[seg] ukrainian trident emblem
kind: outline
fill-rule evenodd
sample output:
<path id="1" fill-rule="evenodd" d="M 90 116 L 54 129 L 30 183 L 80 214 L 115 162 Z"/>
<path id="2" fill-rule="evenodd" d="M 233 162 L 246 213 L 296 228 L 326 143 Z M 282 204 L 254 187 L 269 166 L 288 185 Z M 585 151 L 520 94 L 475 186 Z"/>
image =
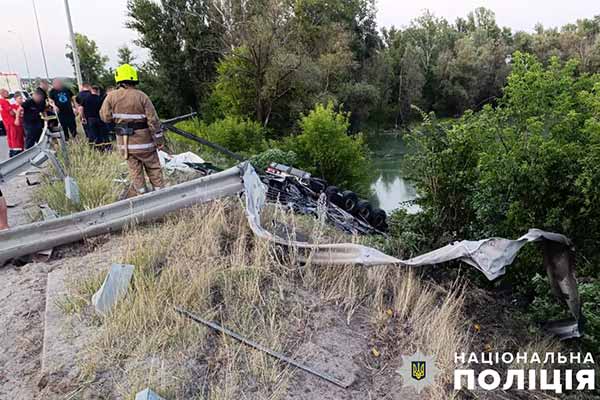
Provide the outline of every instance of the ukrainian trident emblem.
<path id="1" fill-rule="evenodd" d="M 411 361 L 411 376 L 413 379 L 420 380 L 424 379 L 426 376 L 426 362 L 424 361 Z"/>

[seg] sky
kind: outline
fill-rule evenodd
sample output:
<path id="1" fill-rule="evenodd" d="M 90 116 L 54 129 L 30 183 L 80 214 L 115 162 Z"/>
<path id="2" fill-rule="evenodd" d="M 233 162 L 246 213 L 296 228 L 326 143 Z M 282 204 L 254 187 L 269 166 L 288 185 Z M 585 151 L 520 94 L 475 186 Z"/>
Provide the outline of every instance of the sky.
<path id="1" fill-rule="evenodd" d="M 500 26 L 507 26 L 515 30 L 531 31 L 538 22 L 548 27 L 559 26 L 583 18 L 589 18 L 600 14 L 600 0 L 479 0 L 419 0 L 413 1 L 391 0 L 378 0 L 378 27 L 394 25 L 400 27 L 406 26 L 426 9 L 430 10 L 437 16 L 446 18 L 452 22 L 459 16 L 463 16 L 478 7 L 483 6 L 492 9 Z M 27 76 L 25 60 L 21 46 L 22 40 L 32 76 L 45 76 L 39 41 L 33 13 L 32 0 L 0 0 L 0 72 L 16 72 L 22 76 Z M 133 48 L 139 59 L 144 59 L 146 52 L 132 44 L 137 35 L 124 26 L 127 19 L 126 0 L 69 0 L 71 14 L 75 31 L 85 34 L 96 42 L 102 54 L 107 55 L 110 60 L 109 65 L 114 67 L 117 58 L 116 54 L 119 47 L 126 44 Z M 65 46 L 69 41 L 68 28 L 65 16 L 64 0 L 36 0 L 41 32 L 48 64 L 48 72 L 50 76 L 74 76 L 72 68 L 65 56 Z"/>

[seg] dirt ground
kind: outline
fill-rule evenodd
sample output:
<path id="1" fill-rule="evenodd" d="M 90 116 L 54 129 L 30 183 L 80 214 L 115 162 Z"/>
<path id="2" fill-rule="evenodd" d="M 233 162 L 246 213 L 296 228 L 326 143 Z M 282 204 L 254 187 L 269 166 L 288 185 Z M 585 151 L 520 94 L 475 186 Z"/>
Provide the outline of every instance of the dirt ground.
<path id="1" fill-rule="evenodd" d="M 30 263 L 20 267 L 12 265 L 0 268 L 0 338 L 0 399 L 33 399 L 36 392 L 41 361 L 46 291 L 46 276 L 52 265 L 41 263 Z M 29 204 L 32 189 L 20 175 L 1 188 L 9 206 L 8 213 L 10 226 L 15 226 L 27 223 L 29 218 L 26 210 Z"/>
<path id="2" fill-rule="evenodd" d="M 0 269 L 0 332 L 0 399 L 33 399 L 37 391 L 38 375 L 40 369 L 43 338 L 43 322 L 45 307 L 46 270 L 44 266 L 33 263 L 20 268 L 14 267 L 8 267 Z"/>
<path id="3" fill-rule="evenodd" d="M 48 280 L 55 282 L 83 271 L 98 270 L 109 264 L 120 239 L 116 236 L 112 238 L 98 238 L 85 243 L 56 249 L 50 261 L 33 261 L 20 266 L 14 265 L 0 267 L 0 373 L 0 400 L 17 399 L 53 399 L 76 398 L 96 399 L 95 395 L 71 397 L 82 388 L 72 386 L 77 373 L 76 355 L 86 343 L 85 339 L 90 332 L 84 326 L 74 326 L 65 336 L 62 326 L 71 319 L 63 316 L 53 320 L 47 330 L 53 336 L 44 338 L 45 315 L 57 315 L 56 304 L 47 304 Z M 413 399 L 419 397 L 411 391 L 403 390 L 400 379 L 394 371 L 400 366 L 398 359 L 374 369 L 370 353 L 373 344 L 372 327 L 367 315 L 356 313 L 349 324 L 339 306 L 315 304 L 309 320 L 301 333 L 301 344 L 294 357 L 316 369 L 352 385 L 349 389 L 342 389 L 302 371 L 295 371 L 286 396 L 287 400 Z M 39 206 L 30 201 L 34 186 L 28 186 L 24 177 L 20 176 L 2 187 L 9 205 L 9 223 L 13 226 L 28 223 Z M 498 309 L 476 321 L 482 325 L 482 336 L 473 341 L 474 348 L 484 350 L 510 318 L 508 311 L 500 303 Z M 493 299 L 487 297 L 488 304 L 469 304 L 469 309 L 483 309 L 494 303 Z M 46 360 L 42 361 L 46 344 Z M 46 373 L 42 373 L 43 362 Z"/>
<path id="4" fill-rule="evenodd" d="M 42 375 L 45 317 L 47 306 L 47 283 L 50 272 L 62 276 L 71 275 L 78 270 L 84 271 L 97 267 L 110 256 L 110 243 L 98 249 L 96 243 L 102 244 L 102 240 L 96 240 L 85 244 L 78 244 L 56 249 L 49 261 L 42 254 L 26 263 L 18 262 L 0 268 L 0 367 L 0 400 L 17 399 L 41 399 L 64 398 L 63 394 L 55 396 L 49 394 L 48 377 Z M 35 186 L 29 186 L 24 176 L 19 176 L 1 186 L 9 207 L 8 211 L 9 223 L 11 227 L 29 223 L 39 208 L 37 204 L 33 204 L 31 197 Z M 55 348 L 53 354 L 67 354 L 63 359 L 74 360 L 77 348 L 69 349 L 69 343 L 62 348 Z M 63 379 L 57 379 L 55 386 L 65 383 Z M 73 365 L 65 364 L 63 369 L 72 369 Z M 61 343 L 49 341 L 54 346 Z"/>
<path id="5" fill-rule="evenodd" d="M 50 261 L 38 260 L 20 266 L 10 265 L 0 268 L 0 338 L 0 399 L 62 399 L 79 390 L 71 384 L 78 372 L 75 360 L 77 352 L 85 345 L 85 331 L 71 329 L 68 336 L 56 324 L 64 324 L 67 318 L 50 322 L 45 334 L 55 338 L 44 338 L 45 315 L 53 315 L 56 304 L 47 304 L 47 287 L 50 273 L 54 282 L 81 271 L 99 268 L 110 259 L 113 238 L 95 246 L 93 242 L 56 249 Z M 377 398 L 402 399 L 410 398 L 399 389 L 394 393 L 378 393 L 378 379 L 366 368 L 365 355 L 369 354 L 370 345 L 369 326 L 366 316 L 356 316 L 348 326 L 344 313 L 334 307 L 315 305 L 314 318 L 305 326 L 303 343 L 295 356 L 316 369 L 353 385 L 350 390 L 344 390 L 302 371 L 295 371 L 287 396 L 288 400 Z M 38 205 L 32 203 L 31 197 L 34 187 L 27 184 L 22 175 L 2 187 L 9 205 L 9 220 L 12 227 L 30 222 L 32 213 L 37 211 Z M 96 398 L 92 395 L 84 398 Z"/>

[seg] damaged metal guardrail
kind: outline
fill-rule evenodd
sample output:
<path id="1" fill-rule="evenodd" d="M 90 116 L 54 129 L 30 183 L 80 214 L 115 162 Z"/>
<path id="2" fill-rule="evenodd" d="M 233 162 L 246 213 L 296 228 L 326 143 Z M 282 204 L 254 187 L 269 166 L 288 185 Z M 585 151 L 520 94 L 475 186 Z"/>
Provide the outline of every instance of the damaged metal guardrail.
<path id="1" fill-rule="evenodd" d="M 204 202 L 236 194 L 244 191 L 246 195 L 246 214 L 250 227 L 257 236 L 277 244 L 297 248 L 300 260 L 319 265 L 341 264 L 418 266 L 437 264 L 454 260 L 466 262 L 479 270 L 491 281 L 504 274 L 507 266 L 513 262 L 519 250 L 528 242 L 541 242 L 544 253 L 544 264 L 554 293 L 566 302 L 575 319 L 548 327 L 562 338 L 582 336 L 581 306 L 574 271 L 575 267 L 572 242 L 563 235 L 533 229 L 517 240 L 493 238 L 476 241 L 460 241 L 408 260 L 401 260 L 369 247 L 351 243 L 331 244 L 315 244 L 293 241 L 279 237 L 265 230 L 261 224 L 260 214 L 265 204 L 267 189 L 249 163 L 243 163 L 225 171 L 95 209 L 52 220 L 25 225 L 0 232 L 0 266 L 11 259 L 97 235 L 118 231 L 128 224 L 145 222 L 157 219 L 170 212 Z"/>
<path id="2" fill-rule="evenodd" d="M 48 136 L 44 133 L 38 143 L 32 147 L 0 163 L 0 182 L 4 183 L 9 181 L 19 174 L 26 171 L 35 163 L 35 159 L 48 148 L 49 141 Z"/>
<path id="3" fill-rule="evenodd" d="M 240 177 L 240 167 L 234 167 L 224 171 L 157 191 L 94 209 L 51 220 L 19 226 L 0 232 L 0 266 L 11 259 L 31 254 L 50 248 L 78 241 L 88 237 L 119 231 L 128 224 L 145 222 L 157 219 L 170 212 L 201 203 L 236 194 L 242 191 L 243 187 Z"/>

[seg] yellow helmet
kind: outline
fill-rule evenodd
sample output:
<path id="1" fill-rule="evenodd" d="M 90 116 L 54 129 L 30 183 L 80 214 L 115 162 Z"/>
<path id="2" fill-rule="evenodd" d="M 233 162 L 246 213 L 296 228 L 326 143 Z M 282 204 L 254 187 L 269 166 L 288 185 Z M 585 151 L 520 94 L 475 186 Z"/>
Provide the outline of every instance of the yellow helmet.
<path id="1" fill-rule="evenodd" d="M 116 68 L 115 73 L 115 79 L 116 83 L 124 82 L 125 81 L 138 82 L 138 76 L 137 72 L 135 68 L 128 64 L 124 64 Z"/>

